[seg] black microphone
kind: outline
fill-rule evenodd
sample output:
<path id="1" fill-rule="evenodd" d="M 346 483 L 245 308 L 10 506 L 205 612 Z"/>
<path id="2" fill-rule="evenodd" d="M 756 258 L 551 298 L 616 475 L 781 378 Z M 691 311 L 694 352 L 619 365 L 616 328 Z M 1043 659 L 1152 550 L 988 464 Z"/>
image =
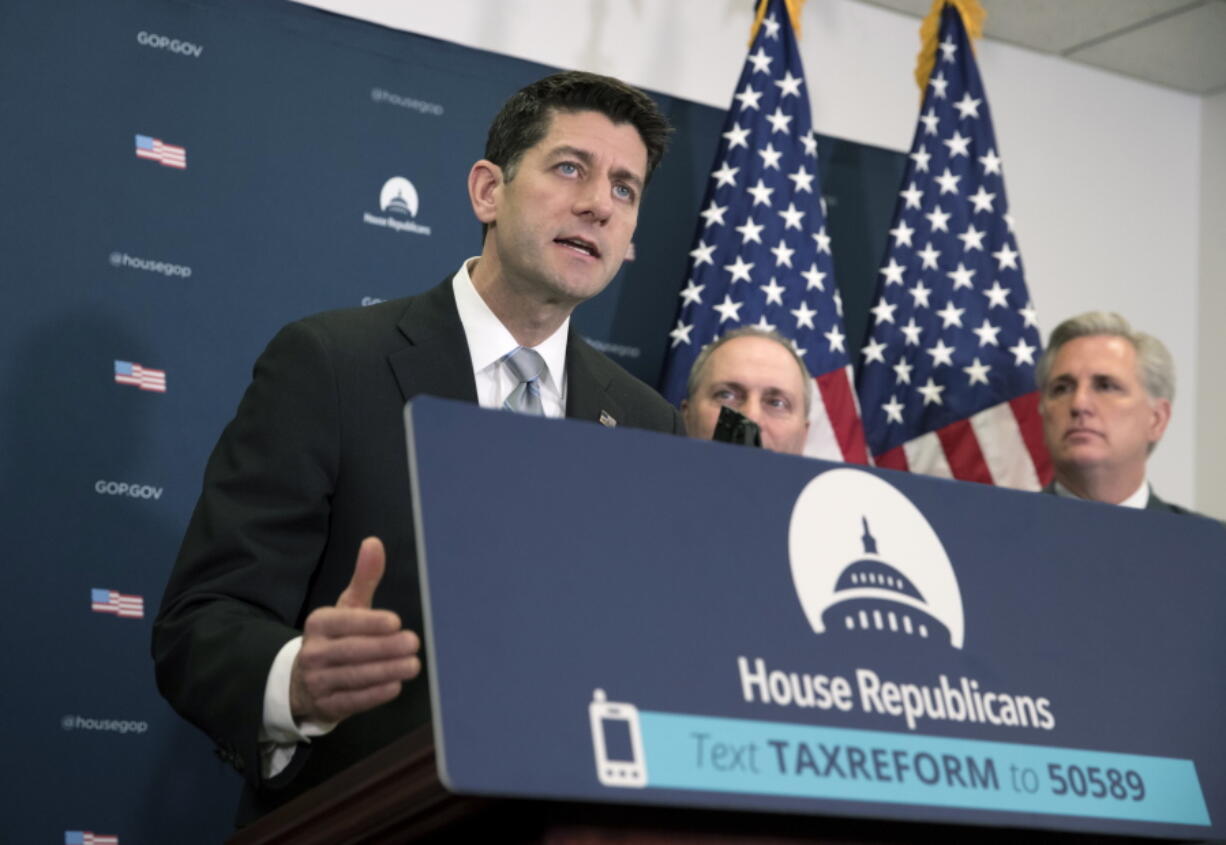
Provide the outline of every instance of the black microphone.
<path id="1" fill-rule="evenodd" d="M 720 415 L 711 438 L 716 441 L 761 448 L 760 428 L 757 424 L 744 415 L 724 405 L 721 409 Z"/>

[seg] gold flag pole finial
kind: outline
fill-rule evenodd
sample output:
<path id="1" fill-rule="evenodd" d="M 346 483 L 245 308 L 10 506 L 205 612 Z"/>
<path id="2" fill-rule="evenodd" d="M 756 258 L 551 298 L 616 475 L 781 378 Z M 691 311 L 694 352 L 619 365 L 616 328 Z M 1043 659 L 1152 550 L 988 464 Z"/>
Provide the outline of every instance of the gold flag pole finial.
<path id="1" fill-rule="evenodd" d="M 979 0 L 934 0 L 929 13 L 922 22 L 920 27 L 921 47 L 918 55 L 915 76 L 922 98 L 936 61 L 937 43 L 942 9 L 947 3 L 954 6 L 961 16 L 969 38 L 973 41 L 981 37 L 986 13 Z"/>
<path id="2" fill-rule="evenodd" d="M 784 0 L 793 30 L 799 40 L 801 32 L 800 21 L 802 8 L 806 0 Z M 749 37 L 749 46 L 753 43 L 765 17 L 769 0 L 760 0 Z"/>

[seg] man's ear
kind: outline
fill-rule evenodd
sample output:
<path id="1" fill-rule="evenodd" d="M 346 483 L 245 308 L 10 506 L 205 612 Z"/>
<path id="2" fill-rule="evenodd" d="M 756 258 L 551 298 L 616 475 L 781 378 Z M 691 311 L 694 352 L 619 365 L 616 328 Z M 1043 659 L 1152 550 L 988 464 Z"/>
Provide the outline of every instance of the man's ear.
<path id="1" fill-rule="evenodd" d="M 1157 444 L 1162 437 L 1170 420 L 1171 412 L 1171 402 L 1167 399 L 1151 400 L 1151 418 L 1149 428 L 1149 440 L 1151 444 Z"/>
<path id="2" fill-rule="evenodd" d="M 468 190 L 474 215 L 482 223 L 487 225 L 495 222 L 497 215 L 497 208 L 503 177 L 502 168 L 488 160 L 482 159 L 475 163 L 470 170 L 468 177 Z"/>

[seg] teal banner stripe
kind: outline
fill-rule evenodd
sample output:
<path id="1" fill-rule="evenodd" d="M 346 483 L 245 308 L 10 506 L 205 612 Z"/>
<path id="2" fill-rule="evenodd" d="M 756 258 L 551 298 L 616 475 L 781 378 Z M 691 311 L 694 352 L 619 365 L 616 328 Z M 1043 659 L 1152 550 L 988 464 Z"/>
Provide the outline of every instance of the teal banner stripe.
<path id="1" fill-rule="evenodd" d="M 1207 826 L 1211 823 L 1193 762 L 1189 760 L 909 734 L 639 711 L 648 787 L 967 808 Z"/>

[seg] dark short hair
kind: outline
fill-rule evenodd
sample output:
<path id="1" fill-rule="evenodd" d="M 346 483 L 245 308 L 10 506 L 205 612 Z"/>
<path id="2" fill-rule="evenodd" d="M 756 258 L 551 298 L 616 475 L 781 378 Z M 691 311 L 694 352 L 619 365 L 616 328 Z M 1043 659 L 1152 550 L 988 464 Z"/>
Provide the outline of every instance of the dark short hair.
<path id="1" fill-rule="evenodd" d="M 647 181 L 665 152 L 672 128 L 654 101 L 641 91 L 614 78 L 580 71 L 566 71 L 543 78 L 523 88 L 506 101 L 491 125 L 487 139 L 484 158 L 501 167 L 508 182 L 513 178 L 515 169 L 524 152 L 541 141 L 547 133 L 554 112 L 593 111 L 602 114 L 615 124 L 631 123 L 638 132 L 647 150 Z"/>

